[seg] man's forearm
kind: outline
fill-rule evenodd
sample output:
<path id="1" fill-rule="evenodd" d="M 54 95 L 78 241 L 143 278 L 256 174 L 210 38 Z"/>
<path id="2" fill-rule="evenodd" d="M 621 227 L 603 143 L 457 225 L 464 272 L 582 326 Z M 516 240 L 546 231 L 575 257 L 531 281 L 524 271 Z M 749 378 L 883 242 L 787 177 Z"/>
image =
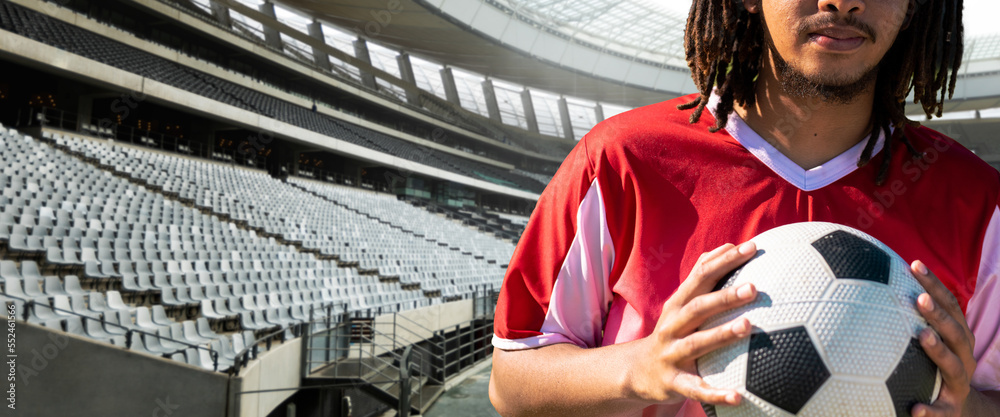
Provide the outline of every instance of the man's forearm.
<path id="1" fill-rule="evenodd" d="M 530 350 L 518 351 L 494 350 L 493 368 L 490 385 L 490 397 L 498 412 L 505 417 L 524 416 L 608 416 L 636 414 L 647 405 L 637 400 L 630 400 L 624 387 L 628 362 L 632 360 L 629 344 L 616 345 L 586 350 L 570 344 L 559 344 Z"/>
<path id="2" fill-rule="evenodd" d="M 964 406 L 963 415 L 969 417 L 1000 417 L 1000 392 L 996 391 L 978 391 L 972 388 Z"/>

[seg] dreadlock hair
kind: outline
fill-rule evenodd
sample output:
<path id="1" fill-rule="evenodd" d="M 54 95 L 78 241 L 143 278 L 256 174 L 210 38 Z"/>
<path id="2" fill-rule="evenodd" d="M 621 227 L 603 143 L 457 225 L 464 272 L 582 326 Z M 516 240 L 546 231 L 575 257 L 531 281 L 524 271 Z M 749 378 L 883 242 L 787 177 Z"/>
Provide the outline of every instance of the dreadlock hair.
<path id="1" fill-rule="evenodd" d="M 941 117 L 944 99 L 953 95 L 963 52 L 962 0 L 910 0 L 907 17 L 892 46 L 880 62 L 877 75 L 872 130 L 858 164 L 859 168 L 869 163 L 880 132 L 885 132 L 884 156 L 876 175 L 876 184 L 881 185 L 885 182 L 891 161 L 892 144 L 901 140 L 914 158 L 921 156 L 904 134 L 906 126 L 917 127 L 919 123 L 908 119 L 905 114 L 905 100 L 912 89 L 915 103 L 920 103 L 928 119 L 932 114 Z M 692 125 L 699 120 L 714 88 L 721 99 L 715 111 L 716 123 L 709 130 L 713 133 L 725 127 L 735 104 L 746 107 L 755 106 L 755 84 L 761 65 L 766 44 L 761 15 L 747 12 L 742 0 L 694 0 L 688 17 L 684 41 L 687 62 L 700 95 L 693 100 L 677 107 L 681 110 L 695 109 L 690 118 Z"/>

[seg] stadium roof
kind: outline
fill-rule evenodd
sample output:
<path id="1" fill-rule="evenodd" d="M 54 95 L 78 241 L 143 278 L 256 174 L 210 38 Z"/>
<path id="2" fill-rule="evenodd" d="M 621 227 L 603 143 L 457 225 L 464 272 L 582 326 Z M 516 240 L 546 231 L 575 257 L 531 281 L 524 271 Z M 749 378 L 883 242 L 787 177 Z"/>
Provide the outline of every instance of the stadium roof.
<path id="1" fill-rule="evenodd" d="M 494 79 L 598 102 L 637 107 L 695 91 L 683 57 L 683 28 L 690 1 L 682 0 L 400 0 L 396 3 L 372 2 L 368 0 L 278 0 L 315 18 L 332 23 L 371 41 L 449 66 L 465 69 Z M 988 9 L 997 5 L 983 0 L 966 0 L 966 54 L 955 98 L 946 108 L 948 112 L 995 107 L 1000 97 L 1000 40 L 991 24 L 976 20 L 979 15 L 993 15 Z"/>
<path id="2" fill-rule="evenodd" d="M 683 38 L 688 2 L 680 1 L 632 0 L 490 0 L 495 3 L 508 7 L 516 12 L 574 37 L 605 48 L 632 54 L 656 61 L 684 67 Z"/>

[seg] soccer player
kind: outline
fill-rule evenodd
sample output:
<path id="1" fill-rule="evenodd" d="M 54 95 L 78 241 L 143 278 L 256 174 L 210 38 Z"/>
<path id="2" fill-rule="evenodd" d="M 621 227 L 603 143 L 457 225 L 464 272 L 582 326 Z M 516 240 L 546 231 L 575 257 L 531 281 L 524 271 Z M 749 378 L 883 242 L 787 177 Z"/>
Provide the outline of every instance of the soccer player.
<path id="1" fill-rule="evenodd" d="M 695 0 L 687 23 L 685 49 L 698 94 L 630 111 L 601 123 L 576 145 L 544 192 L 507 270 L 496 312 L 491 400 L 501 415 L 632 416 L 705 416 L 699 403 L 736 406 L 742 399 L 736 391 L 713 388 L 696 375 L 696 358 L 749 335 L 752 326 L 743 318 L 704 332 L 697 329 L 709 316 L 750 302 L 757 294 L 752 285 L 711 292 L 717 280 L 755 254 L 753 243 L 733 245 L 780 225 L 803 221 L 827 221 L 855 227 L 883 241 L 908 261 L 925 290 L 916 305 L 932 327 L 920 335 L 920 343 L 943 374 L 943 391 L 933 404 L 918 404 L 911 409 L 916 417 L 1000 415 L 1000 173 L 950 138 L 906 119 L 903 101 L 911 91 L 926 113 L 940 116 L 944 97 L 953 91 L 962 53 L 962 0 Z"/>

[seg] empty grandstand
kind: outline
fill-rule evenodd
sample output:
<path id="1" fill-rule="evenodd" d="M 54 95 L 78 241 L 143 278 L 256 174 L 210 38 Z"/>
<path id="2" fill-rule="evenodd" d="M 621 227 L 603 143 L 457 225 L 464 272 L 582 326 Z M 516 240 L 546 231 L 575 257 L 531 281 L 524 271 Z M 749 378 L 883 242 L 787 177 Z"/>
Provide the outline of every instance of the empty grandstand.
<path id="1" fill-rule="evenodd" d="M 521 0 L 394 0 L 377 4 L 364 0 L 315 2 L 247 0 L 0 0 L 0 186 L 0 299 L 8 305 L 9 329 L 16 329 L 18 406 L 27 415 L 360 416 L 424 414 L 456 376 L 483 365 L 491 355 L 492 316 L 497 290 L 538 199 L 567 154 L 595 123 L 627 110 L 693 92 L 676 36 L 656 35 L 658 26 L 682 24 L 673 13 L 652 12 L 647 2 L 594 0 L 568 18 L 568 3 Z M 1000 150 L 983 138 L 996 129 L 998 44 L 985 38 L 967 49 L 972 63 L 947 110 L 975 112 L 972 119 L 935 121 L 990 162 L 1000 167 Z M 625 20 L 644 21 L 634 34 L 618 36 Z"/>

